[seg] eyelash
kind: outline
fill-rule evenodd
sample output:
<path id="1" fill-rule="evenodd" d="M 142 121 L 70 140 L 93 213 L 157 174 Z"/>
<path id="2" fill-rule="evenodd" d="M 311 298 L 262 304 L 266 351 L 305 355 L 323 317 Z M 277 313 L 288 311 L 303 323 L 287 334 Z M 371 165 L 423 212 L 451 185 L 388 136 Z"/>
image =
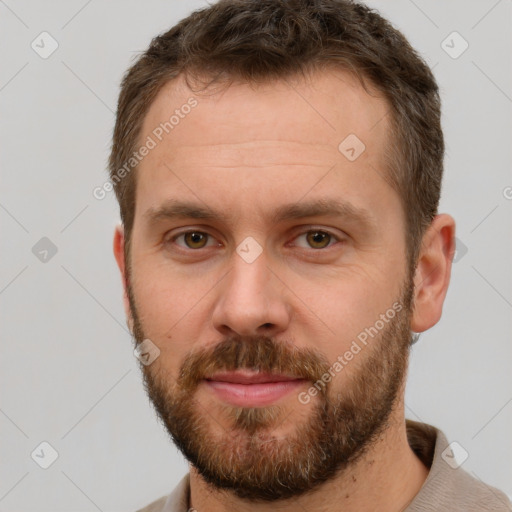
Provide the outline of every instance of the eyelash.
<path id="1" fill-rule="evenodd" d="M 306 235 L 313 232 L 321 233 L 330 236 L 334 241 L 338 242 L 342 242 L 342 239 L 330 231 L 323 229 L 311 228 L 307 230 L 300 233 L 294 237 L 294 240 L 301 236 Z M 211 238 L 215 238 L 208 233 L 200 230 L 193 229 L 191 230 L 184 231 L 173 236 L 166 241 L 165 240 L 165 244 L 175 243 L 177 239 L 181 237 L 190 233 L 198 233 L 206 236 Z M 202 247 L 198 249 L 194 249 L 178 245 L 180 250 L 187 251 L 198 252 L 202 249 L 206 249 L 207 247 Z M 317 249 L 310 247 L 309 250 L 317 252 L 325 251 L 329 248 L 336 244 L 334 243 L 330 243 L 326 247 Z"/>

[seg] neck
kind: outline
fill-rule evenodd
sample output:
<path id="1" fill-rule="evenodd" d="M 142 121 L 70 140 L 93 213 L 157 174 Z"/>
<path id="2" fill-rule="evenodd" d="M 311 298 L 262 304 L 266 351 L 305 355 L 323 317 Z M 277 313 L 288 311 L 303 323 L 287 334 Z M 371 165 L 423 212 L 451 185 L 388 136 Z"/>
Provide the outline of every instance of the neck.
<path id="1" fill-rule="evenodd" d="M 199 511 L 204 510 L 211 512 L 226 512 L 234 510 L 241 512 L 264 512 L 269 511 L 290 512 L 298 510 L 313 510 L 321 512 L 348 512 L 376 510 L 380 512 L 392 512 L 405 509 L 419 491 L 428 475 L 428 470 L 411 449 L 408 442 L 402 402 L 398 409 L 394 410 L 387 429 L 365 454 L 351 466 L 331 480 L 320 485 L 310 492 L 296 498 L 272 503 L 253 503 L 242 500 L 226 491 L 219 491 L 208 486 L 193 466 L 190 467 L 190 484 L 191 508 Z"/>

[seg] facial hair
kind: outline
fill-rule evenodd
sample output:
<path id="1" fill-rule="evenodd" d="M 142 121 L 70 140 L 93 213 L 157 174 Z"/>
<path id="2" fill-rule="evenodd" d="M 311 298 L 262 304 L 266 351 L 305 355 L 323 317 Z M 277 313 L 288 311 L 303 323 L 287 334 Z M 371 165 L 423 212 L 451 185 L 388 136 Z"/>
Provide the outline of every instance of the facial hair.
<path id="1" fill-rule="evenodd" d="M 247 502 L 269 502 L 287 499 L 311 492 L 319 485 L 350 469 L 378 439 L 389 426 L 388 422 L 405 378 L 411 339 L 410 316 L 414 282 L 410 278 L 402 287 L 398 301 L 403 307 L 349 364 L 353 366 L 349 379 L 342 376 L 345 368 L 329 382 L 305 405 L 297 401 L 287 416 L 283 410 L 286 406 L 240 407 L 214 402 L 215 415 L 220 415 L 230 427 L 219 429 L 219 423 L 195 397 L 198 386 L 203 379 L 217 372 L 244 369 L 291 375 L 318 383 L 333 365 L 319 352 L 294 346 L 265 336 L 230 336 L 211 349 L 201 348 L 193 350 L 184 358 L 177 377 L 169 375 L 159 359 L 148 366 L 141 365 L 146 391 L 157 413 L 177 447 L 212 489 L 228 491 Z M 128 284 L 128 293 L 133 322 L 133 332 L 136 344 L 146 339 L 137 310 L 133 291 Z M 309 407 L 308 411 L 288 435 L 279 437 L 273 432 L 301 407 Z"/>

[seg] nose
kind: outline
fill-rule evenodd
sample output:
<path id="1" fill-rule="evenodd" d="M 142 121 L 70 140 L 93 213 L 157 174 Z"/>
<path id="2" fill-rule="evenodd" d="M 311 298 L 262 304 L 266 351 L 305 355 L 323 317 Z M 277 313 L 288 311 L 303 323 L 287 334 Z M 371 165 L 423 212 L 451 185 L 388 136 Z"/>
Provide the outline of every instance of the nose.
<path id="1" fill-rule="evenodd" d="M 231 335 L 235 333 L 242 336 L 259 335 L 274 336 L 287 329 L 290 320 L 289 305 L 286 298 L 286 286 L 273 269 L 269 267 L 264 251 L 255 261 L 248 263 L 236 253 L 233 256 L 233 266 L 216 290 L 218 294 L 212 317 L 214 328 L 224 336 Z"/>

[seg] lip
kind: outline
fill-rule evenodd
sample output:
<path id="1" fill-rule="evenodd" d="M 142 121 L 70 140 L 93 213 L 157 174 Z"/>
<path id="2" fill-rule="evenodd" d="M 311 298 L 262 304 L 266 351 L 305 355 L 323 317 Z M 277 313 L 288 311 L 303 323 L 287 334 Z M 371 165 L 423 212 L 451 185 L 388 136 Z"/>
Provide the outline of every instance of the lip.
<path id="1" fill-rule="evenodd" d="M 267 383 L 286 382 L 299 379 L 298 377 L 281 374 L 276 374 L 261 372 L 235 371 L 237 372 L 228 372 L 218 373 L 206 379 L 207 380 L 212 381 L 232 383 L 243 384 L 256 384 Z"/>
<path id="2" fill-rule="evenodd" d="M 304 385 L 305 379 L 298 378 L 284 375 L 272 374 L 258 372 L 254 373 L 242 372 L 231 372 L 227 373 L 221 373 L 204 380 L 205 385 L 220 399 L 233 405 L 243 407 L 249 407 L 270 405 L 295 390 Z"/>

